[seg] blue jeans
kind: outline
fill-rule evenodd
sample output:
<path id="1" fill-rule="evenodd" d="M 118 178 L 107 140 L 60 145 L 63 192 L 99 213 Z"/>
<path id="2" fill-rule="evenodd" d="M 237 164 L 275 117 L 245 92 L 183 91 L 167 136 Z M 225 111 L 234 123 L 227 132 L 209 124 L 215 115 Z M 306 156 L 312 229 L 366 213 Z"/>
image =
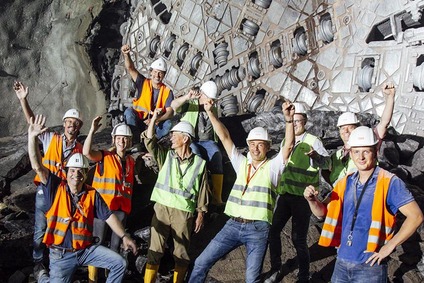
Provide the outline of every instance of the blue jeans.
<path id="1" fill-rule="evenodd" d="M 192 142 L 190 146 L 194 154 L 198 155 L 207 161 L 209 170 L 210 170 L 211 174 L 223 174 L 222 154 L 216 142 L 210 140 L 202 141 Z"/>
<path id="2" fill-rule="evenodd" d="M 360 283 L 364 282 L 371 283 L 383 283 L 387 282 L 387 264 L 383 264 L 371 266 L 368 264 L 363 263 L 361 264 L 353 263 L 337 258 L 336 262 L 331 280 L 332 283 Z"/>
<path id="3" fill-rule="evenodd" d="M 79 266 L 87 266 L 87 265 L 104 268 L 110 270 L 106 282 L 122 282 L 124 277 L 127 264 L 126 260 L 119 254 L 105 247 L 96 245 L 92 245 L 91 247 L 74 252 L 64 252 L 55 250 L 50 247 L 50 279 L 48 282 L 48 278 L 41 278 L 45 280 L 38 281 L 44 283 L 60 283 L 73 282 L 72 279 L 74 273 Z"/>
<path id="4" fill-rule="evenodd" d="M 35 215 L 34 213 L 35 220 L 34 224 L 33 247 L 33 261 L 37 263 L 43 261 L 45 246 L 42 242 L 47 225 L 47 222 L 45 214 L 47 212 L 46 201 L 44 196 L 43 191 L 41 186 L 37 186 L 36 190 L 35 201 Z"/>
<path id="5" fill-rule="evenodd" d="M 228 253 L 241 245 L 245 245 L 247 257 L 246 260 L 246 282 L 260 282 L 260 276 L 267 245 L 267 240 L 269 229 L 269 223 L 262 221 L 257 221 L 245 224 L 229 219 L 220 231 L 212 240 L 205 249 L 195 261 L 195 265 L 191 274 L 189 281 L 189 283 L 204 282 L 207 274 L 211 267 L 221 258 Z"/>
<path id="6" fill-rule="evenodd" d="M 124 116 L 125 118 L 126 124 L 130 127 L 133 134 L 133 143 L 139 143 L 140 141 L 140 136 L 141 132 L 148 128 L 147 127 L 145 123 L 140 118 L 137 113 L 132 107 L 128 107 L 124 112 Z M 159 123 L 155 127 L 156 137 L 159 139 L 163 137 L 168 134 L 172 126 L 172 124 L 170 120 L 166 120 Z"/>

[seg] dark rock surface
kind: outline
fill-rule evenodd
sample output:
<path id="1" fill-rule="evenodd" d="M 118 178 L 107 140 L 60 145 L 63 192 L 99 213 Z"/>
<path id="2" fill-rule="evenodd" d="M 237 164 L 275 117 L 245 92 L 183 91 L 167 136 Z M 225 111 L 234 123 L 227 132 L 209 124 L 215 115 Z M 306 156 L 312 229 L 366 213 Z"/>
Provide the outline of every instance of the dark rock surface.
<path id="1" fill-rule="evenodd" d="M 85 40 L 90 33 L 92 23 L 102 10 L 105 1 L 99 0 L 81 0 L 77 1 L 69 0 L 42 0 L 30 1 L 18 0 L 12 1 L 6 0 L 0 2 L 0 38 L 2 39 L 0 69 L 0 107 L 3 111 L 0 115 L 0 137 L 15 135 L 26 132 L 26 122 L 21 111 L 18 100 L 12 90 L 12 85 L 15 80 L 23 81 L 30 89 L 29 102 L 35 112 L 47 116 L 49 125 L 61 122 L 63 113 L 70 108 L 79 108 L 85 116 L 84 120 L 89 121 L 95 116 L 106 112 L 106 97 L 101 87 L 97 74 L 93 69 L 91 61 L 87 51 L 88 46 Z"/>

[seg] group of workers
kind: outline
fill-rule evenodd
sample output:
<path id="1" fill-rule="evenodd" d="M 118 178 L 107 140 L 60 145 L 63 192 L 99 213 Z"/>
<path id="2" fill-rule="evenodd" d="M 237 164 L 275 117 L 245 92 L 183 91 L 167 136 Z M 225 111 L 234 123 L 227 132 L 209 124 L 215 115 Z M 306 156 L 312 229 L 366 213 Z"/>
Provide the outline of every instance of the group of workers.
<path id="1" fill-rule="evenodd" d="M 96 150 L 92 148 L 93 135 L 101 128 L 101 116 L 94 117 L 84 145 L 76 141 L 83 123 L 79 110 L 71 109 L 63 116 L 63 134 L 51 133 L 45 125 L 46 119 L 43 115 L 34 115 L 27 101 L 28 88 L 18 81 L 13 86 L 29 125 L 28 132 L 28 150 L 32 168 L 38 174 L 33 182 L 37 185 L 34 238 L 34 275 L 38 282 L 71 282 L 77 266 L 88 266 L 90 282 L 97 282 L 97 267 L 108 269 L 107 282 L 122 282 L 128 262 L 118 253 L 122 241 L 123 248 L 137 254 L 135 242 L 125 230 L 126 219 L 130 212 L 134 183 L 134 160 L 128 153 L 133 144 L 142 141 L 159 165 L 158 177 L 151 196 L 151 201 L 155 202 L 144 282 L 155 282 L 168 238 L 172 237 L 174 246 L 173 255 L 175 264 L 173 282 L 204 282 L 210 268 L 227 253 L 242 245 L 246 248 L 246 282 L 280 282 L 284 276 L 280 233 L 288 221 L 292 218 L 291 239 L 296 250 L 299 269 L 297 282 L 310 282 L 310 261 L 307 240 L 310 217 L 312 213 L 325 220 L 319 244 L 338 248 L 337 259 L 331 282 L 363 282 L 365 278 L 374 282 L 387 282 L 387 258 L 392 251 L 411 236 L 423 220 L 422 212 L 401 180 L 378 166 L 377 159 L 378 150 L 392 116 L 395 90 L 391 83 L 385 86 L 386 103 L 380 123 L 373 129 L 361 125 L 355 113 L 343 113 L 337 121 L 344 147 L 330 156 L 319 138 L 306 131 L 307 111 L 302 103 L 283 102 L 282 109 L 285 120 L 285 135 L 278 154 L 270 157 L 271 140 L 266 129 L 258 126 L 250 131 L 246 140 L 249 151 L 246 157 L 236 149 L 228 130 L 218 118 L 216 106 L 218 91 L 214 81 L 208 81 L 175 99 L 172 90 L 163 83 L 167 68 L 165 60 L 159 58 L 150 65 L 150 78 L 145 77 L 137 71 L 131 58 L 129 45 L 121 47 L 125 67 L 138 89 L 132 105 L 124 111 L 125 121 L 112 129 L 112 149 Z M 196 259 L 191 274 L 187 276 L 190 261 L 189 249 L 192 233 L 201 231 L 209 203 L 225 206 L 224 214 L 229 217 L 228 221 Z M 221 198 L 223 181 L 222 154 L 218 145 L 219 139 L 236 173 L 236 179 L 225 204 Z M 318 199 L 320 172 L 334 188 L 322 202 Z M 398 233 L 393 234 L 397 211 L 407 216 Z M 262 267 L 268 245 L 270 251 L 271 269 L 262 276 Z M 92 184 L 86 184 L 89 163 L 87 158 L 96 164 Z M 44 245 L 49 248 L 50 274 L 43 264 Z M 113 230 L 109 249 L 105 247 L 106 223 Z M 176 112 L 182 115 L 180 122 L 173 126 L 170 119 Z M 170 134 L 170 148 L 158 141 Z M 42 143 L 44 156 L 39 152 L 38 141 Z"/>

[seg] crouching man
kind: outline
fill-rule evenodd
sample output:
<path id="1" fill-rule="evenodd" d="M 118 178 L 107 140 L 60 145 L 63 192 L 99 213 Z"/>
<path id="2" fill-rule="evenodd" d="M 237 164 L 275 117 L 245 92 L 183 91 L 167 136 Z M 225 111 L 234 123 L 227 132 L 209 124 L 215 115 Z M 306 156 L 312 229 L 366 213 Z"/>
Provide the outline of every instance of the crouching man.
<path id="1" fill-rule="evenodd" d="M 40 277 L 39 282 L 72 282 L 72 278 L 77 267 L 90 265 L 111 270 L 106 282 L 122 282 L 127 263 L 125 259 L 117 253 L 105 247 L 94 244 L 92 234 L 94 217 L 104 220 L 123 241 L 124 248 L 136 253 L 136 244 L 125 231 L 121 223 L 109 209 L 99 194 L 91 187 L 84 184 L 87 177 L 88 161 L 81 153 L 75 153 L 69 159 L 66 165 L 66 181 L 61 180 L 42 165 L 40 152 L 38 148 L 38 136 L 48 129 L 44 126 L 46 118 L 38 114 L 35 118 L 31 118 L 28 134 L 28 150 L 32 168 L 39 175 L 48 210 L 46 215 L 47 221 L 47 228 L 43 241 L 49 248 L 50 254 L 50 279 L 46 276 Z"/>

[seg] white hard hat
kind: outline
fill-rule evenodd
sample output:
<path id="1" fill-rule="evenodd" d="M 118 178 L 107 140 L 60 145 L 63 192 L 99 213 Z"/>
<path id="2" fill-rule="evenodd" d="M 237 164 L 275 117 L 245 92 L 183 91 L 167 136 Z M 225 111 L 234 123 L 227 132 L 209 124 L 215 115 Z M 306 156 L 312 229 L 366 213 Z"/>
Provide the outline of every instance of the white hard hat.
<path id="1" fill-rule="evenodd" d="M 83 154 L 79 153 L 74 153 L 69 159 L 66 165 L 67 168 L 71 167 L 78 168 L 88 168 L 89 166 L 89 164 L 88 160 Z"/>
<path id="2" fill-rule="evenodd" d="M 122 123 L 115 125 L 115 127 L 113 129 L 111 134 L 112 136 L 113 137 L 117 135 L 120 136 L 126 136 L 131 137 L 133 136 L 131 130 L 129 126 L 124 123 Z"/>
<path id="3" fill-rule="evenodd" d="M 201 87 L 200 86 L 200 91 L 204 93 L 208 98 L 212 99 L 216 99 L 218 98 L 217 87 L 216 83 L 213 81 L 208 81 L 204 83 L 203 83 Z"/>
<path id="4" fill-rule="evenodd" d="M 67 118 L 74 118 L 80 120 L 82 122 L 81 116 L 79 111 L 76 109 L 69 109 L 64 115 L 62 120 L 65 120 Z"/>
<path id="5" fill-rule="evenodd" d="M 303 103 L 294 102 L 293 104 L 295 108 L 295 114 L 301 114 L 306 115 L 306 109 Z"/>
<path id="6" fill-rule="evenodd" d="M 372 146 L 376 145 L 378 141 L 377 140 L 374 134 L 373 129 L 370 128 L 365 126 L 361 126 L 359 127 L 358 127 L 352 131 L 349 137 L 348 143 L 349 147 L 365 147 Z"/>
<path id="7" fill-rule="evenodd" d="M 349 112 L 345 112 L 339 116 L 337 124 L 337 127 L 340 127 L 346 125 L 350 125 L 359 124 L 359 121 L 355 113 Z"/>
<path id="8" fill-rule="evenodd" d="M 192 137 L 194 137 L 194 129 L 192 125 L 189 122 L 185 121 L 181 121 L 172 128 L 171 131 L 172 132 L 177 131 L 175 132 L 180 132 L 188 134 Z"/>
<path id="9" fill-rule="evenodd" d="M 256 127 L 250 131 L 246 140 L 247 143 L 252 140 L 259 140 L 271 142 L 271 140 L 268 134 L 267 130 L 261 127 Z"/>
<path id="10" fill-rule="evenodd" d="M 167 71 L 167 65 L 164 59 L 163 58 L 159 58 L 153 62 L 150 67 L 152 69 L 154 69 L 165 72 Z"/>

